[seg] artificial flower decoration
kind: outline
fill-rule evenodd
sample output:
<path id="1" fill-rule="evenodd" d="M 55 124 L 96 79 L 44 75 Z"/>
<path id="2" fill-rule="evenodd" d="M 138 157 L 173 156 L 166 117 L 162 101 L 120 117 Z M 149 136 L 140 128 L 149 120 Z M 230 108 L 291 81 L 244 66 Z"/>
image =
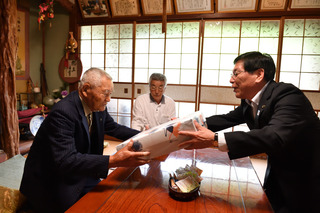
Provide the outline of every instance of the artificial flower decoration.
<path id="1" fill-rule="evenodd" d="M 55 103 L 59 102 L 60 100 L 64 98 L 68 95 L 68 91 L 65 88 L 66 85 L 63 85 L 65 86 L 58 88 L 60 89 L 56 89 L 52 90 L 52 93 L 54 100 Z"/>
<path id="2" fill-rule="evenodd" d="M 64 98 L 68 95 L 68 91 L 67 90 L 63 90 L 62 92 L 61 90 L 61 97 Z"/>
<path id="3" fill-rule="evenodd" d="M 53 1 L 54 0 L 46 0 L 46 2 L 40 4 L 39 7 L 39 15 L 38 19 L 39 27 L 40 29 L 40 24 L 44 22 L 44 21 L 48 19 L 52 19 L 54 18 Z M 51 21 L 50 23 L 50 28 L 51 26 Z"/>

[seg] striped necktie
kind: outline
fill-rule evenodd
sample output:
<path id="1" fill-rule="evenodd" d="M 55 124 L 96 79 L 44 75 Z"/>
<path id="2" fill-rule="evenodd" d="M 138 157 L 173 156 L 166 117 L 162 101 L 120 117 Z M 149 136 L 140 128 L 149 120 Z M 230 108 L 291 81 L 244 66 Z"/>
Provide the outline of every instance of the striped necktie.
<path id="1" fill-rule="evenodd" d="M 92 113 L 89 113 L 87 116 L 89 131 L 90 132 L 91 132 L 92 120 Z"/>

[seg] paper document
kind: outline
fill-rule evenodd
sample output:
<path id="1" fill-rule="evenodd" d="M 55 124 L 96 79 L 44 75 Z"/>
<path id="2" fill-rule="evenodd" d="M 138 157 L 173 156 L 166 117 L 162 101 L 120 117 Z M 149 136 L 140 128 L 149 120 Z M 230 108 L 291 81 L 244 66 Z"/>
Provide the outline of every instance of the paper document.
<path id="1" fill-rule="evenodd" d="M 120 144 L 116 148 L 118 152 L 121 149 L 132 139 L 134 143 L 132 148 L 136 151 L 150 151 L 150 158 L 155 158 L 164 155 L 168 154 L 179 149 L 178 144 L 191 138 L 187 136 L 178 135 L 178 132 L 183 130 L 186 131 L 197 131 L 197 130 L 193 122 L 195 120 L 202 126 L 207 127 L 206 121 L 203 115 L 200 111 L 198 111 L 187 116 L 173 120 L 150 129 L 142 132 L 127 140 Z"/>

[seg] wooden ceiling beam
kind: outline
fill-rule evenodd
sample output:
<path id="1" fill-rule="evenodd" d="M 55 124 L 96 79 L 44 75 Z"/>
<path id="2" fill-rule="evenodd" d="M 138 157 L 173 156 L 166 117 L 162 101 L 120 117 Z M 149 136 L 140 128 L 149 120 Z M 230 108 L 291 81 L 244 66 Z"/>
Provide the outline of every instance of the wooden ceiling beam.
<path id="1" fill-rule="evenodd" d="M 73 7 L 76 5 L 68 0 L 54 0 L 57 2 L 70 13 L 72 13 Z"/>

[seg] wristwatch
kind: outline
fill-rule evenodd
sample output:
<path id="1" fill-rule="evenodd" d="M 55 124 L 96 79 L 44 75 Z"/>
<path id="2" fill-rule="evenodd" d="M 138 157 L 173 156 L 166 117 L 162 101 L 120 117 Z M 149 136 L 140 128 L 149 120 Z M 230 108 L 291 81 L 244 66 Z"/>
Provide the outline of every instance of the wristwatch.
<path id="1" fill-rule="evenodd" d="M 219 148 L 218 141 L 218 133 L 215 133 L 214 140 L 212 143 L 212 146 L 210 147 L 215 148 Z"/>
<path id="2" fill-rule="evenodd" d="M 218 133 L 215 133 L 214 140 L 214 141 L 218 141 Z"/>

